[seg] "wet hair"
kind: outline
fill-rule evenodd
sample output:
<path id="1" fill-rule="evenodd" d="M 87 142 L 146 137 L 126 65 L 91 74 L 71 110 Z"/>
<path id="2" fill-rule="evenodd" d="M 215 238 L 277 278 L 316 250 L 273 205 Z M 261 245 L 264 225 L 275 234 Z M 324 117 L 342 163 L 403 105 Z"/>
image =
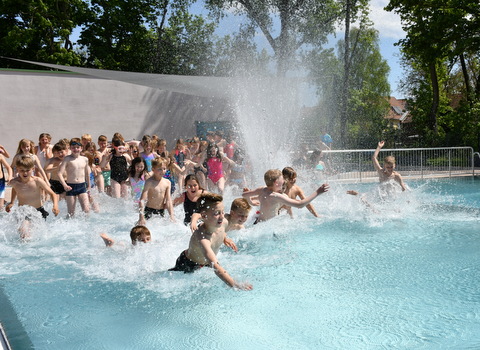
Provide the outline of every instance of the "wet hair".
<path id="1" fill-rule="evenodd" d="M 35 161 L 30 156 L 24 155 L 19 157 L 18 157 L 15 162 L 15 166 L 18 168 L 21 167 L 25 168 L 29 170 L 34 168 L 35 166 Z"/>
<path id="2" fill-rule="evenodd" d="M 39 136 L 39 141 L 45 137 L 47 137 L 47 138 L 50 142 L 52 138 L 50 134 L 48 133 L 41 133 Z"/>
<path id="3" fill-rule="evenodd" d="M 139 163 L 143 163 L 144 165 L 144 169 L 141 175 L 139 176 L 145 175 L 147 172 L 147 164 L 145 160 L 141 157 L 135 157 L 132 161 L 130 166 L 129 169 L 129 173 L 130 177 L 134 177 L 136 173 L 135 166 Z"/>
<path id="4" fill-rule="evenodd" d="M 282 172 L 278 169 L 271 169 L 264 173 L 264 180 L 267 186 L 272 186 L 275 182 L 277 180 L 281 177 L 282 177 Z"/>
<path id="5" fill-rule="evenodd" d="M 100 135 L 98 138 L 98 142 L 101 142 L 108 141 L 108 138 L 104 135 Z"/>
<path id="6" fill-rule="evenodd" d="M 396 164 L 396 160 L 394 156 L 388 156 L 384 158 L 384 163 L 387 164 L 394 165 Z"/>
<path id="7" fill-rule="evenodd" d="M 215 144 L 213 143 L 209 143 L 207 147 L 207 151 L 206 158 L 207 160 L 213 158 L 218 158 L 223 159 L 222 154 L 220 151 L 219 147 Z M 211 156 L 210 152 L 212 148 L 216 149 L 216 154 L 213 156 Z"/>
<path id="8" fill-rule="evenodd" d="M 219 130 L 215 131 L 214 135 L 217 136 L 224 138 L 223 137 L 223 132 Z"/>
<path id="9" fill-rule="evenodd" d="M 243 210 L 250 211 L 252 207 L 251 206 L 245 198 L 237 198 L 232 202 L 231 206 L 230 211 Z"/>
<path id="10" fill-rule="evenodd" d="M 198 183 L 200 189 L 203 190 L 203 189 L 200 185 L 200 183 L 196 175 L 194 174 L 190 174 L 186 176 L 184 181 L 184 185 L 185 187 L 187 186 L 187 182 L 192 180 L 197 182 L 197 185 Z"/>
<path id="11" fill-rule="evenodd" d="M 130 237 L 132 241 L 132 242 L 136 242 L 141 235 L 143 234 L 149 236 L 151 236 L 151 233 L 147 227 L 142 225 L 138 225 L 138 226 L 133 227 L 130 232 Z"/>
<path id="12" fill-rule="evenodd" d="M 65 143 L 63 142 L 58 142 L 53 146 L 52 151 L 55 152 L 59 152 L 65 150 L 67 149 L 65 148 L 67 148 Z"/>
<path id="13" fill-rule="evenodd" d="M 145 152 L 147 146 L 150 146 L 152 152 L 154 151 L 155 145 L 156 145 L 154 140 L 150 137 L 142 141 L 142 146 Z"/>
<path id="14" fill-rule="evenodd" d="M 205 211 L 211 207 L 223 201 L 223 197 L 221 195 L 213 193 L 205 193 L 200 196 L 200 197 L 197 202 L 197 209 L 200 213 Z"/>
<path id="15" fill-rule="evenodd" d="M 152 160 L 152 169 L 160 167 L 162 165 L 163 165 L 167 166 L 168 162 L 168 160 L 164 158 L 160 157 Z"/>
<path id="16" fill-rule="evenodd" d="M 33 154 L 34 145 L 33 141 L 32 141 L 28 139 L 21 139 L 18 146 L 17 151 L 16 153 L 19 154 L 23 153 L 22 148 L 23 147 L 29 145 L 30 147 L 30 153 Z"/>
<path id="17" fill-rule="evenodd" d="M 282 173 L 283 177 L 288 179 L 292 179 L 297 177 L 297 174 L 295 170 L 291 167 L 285 167 L 282 171 Z"/>

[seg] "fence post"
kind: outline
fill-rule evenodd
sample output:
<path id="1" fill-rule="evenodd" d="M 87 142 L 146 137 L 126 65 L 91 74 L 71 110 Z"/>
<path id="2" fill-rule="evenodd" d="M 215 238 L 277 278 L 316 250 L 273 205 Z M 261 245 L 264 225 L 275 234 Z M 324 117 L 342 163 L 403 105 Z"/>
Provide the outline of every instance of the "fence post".
<path id="1" fill-rule="evenodd" d="M 421 175 L 421 179 L 423 179 L 423 149 L 420 153 L 420 157 L 421 159 L 420 158 Z"/>
<path id="2" fill-rule="evenodd" d="M 356 153 L 358 154 L 358 160 L 359 174 L 360 182 L 362 182 L 362 174 L 361 159 L 361 154 L 360 152 Z"/>
<path id="3" fill-rule="evenodd" d="M 451 178 L 451 149 L 449 149 L 448 155 L 449 163 L 448 161 L 449 169 L 449 178 Z"/>

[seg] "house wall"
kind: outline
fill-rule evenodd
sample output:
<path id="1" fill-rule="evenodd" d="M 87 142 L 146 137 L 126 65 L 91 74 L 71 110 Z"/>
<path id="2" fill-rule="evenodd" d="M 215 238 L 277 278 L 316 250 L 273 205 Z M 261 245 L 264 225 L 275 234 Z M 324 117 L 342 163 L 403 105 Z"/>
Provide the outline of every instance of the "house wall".
<path id="1" fill-rule="evenodd" d="M 46 132 L 52 135 L 52 143 L 62 138 L 78 137 L 86 133 L 91 134 L 95 142 L 99 135 L 104 134 L 110 139 L 114 132 L 119 132 L 127 139 L 139 139 L 145 134 L 154 134 L 166 139 L 169 148 L 173 147 L 175 138 L 195 136 L 195 121 L 217 121 L 230 120 L 232 116 L 231 108 L 227 104 L 226 100 L 195 96 L 116 81 L 69 73 L 0 71 L 0 143 L 14 156 L 20 139 L 27 138 L 37 142 L 39 134 Z"/>

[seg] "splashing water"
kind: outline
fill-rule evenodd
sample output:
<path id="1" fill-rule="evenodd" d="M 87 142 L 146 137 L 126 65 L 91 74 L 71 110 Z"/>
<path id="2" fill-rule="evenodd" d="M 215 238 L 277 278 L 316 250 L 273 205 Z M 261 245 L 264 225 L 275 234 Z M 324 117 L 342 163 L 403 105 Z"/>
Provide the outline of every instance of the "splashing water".
<path id="1" fill-rule="evenodd" d="M 4 213 L 0 216 L 0 304 L 3 313 L 2 290 L 36 349 L 160 349 L 283 349 L 352 348 L 356 349 L 387 348 L 476 348 L 480 343 L 480 276 L 478 268 L 480 261 L 480 200 L 476 194 L 477 181 L 410 182 L 411 191 L 402 194 L 393 202 L 373 202 L 375 210 L 371 210 L 356 196 L 346 195 L 349 188 L 369 195 L 377 192 L 377 184 L 332 184 L 329 192 L 318 197 L 313 203 L 322 218 L 315 218 L 305 209 L 294 210 L 295 219 L 282 215 L 270 221 L 253 226 L 251 217 L 246 230 L 229 233 L 239 247 L 239 253 L 224 248 L 219 254 L 219 261 L 235 279 L 252 283 L 255 289 L 250 292 L 237 292 L 223 285 L 210 268 L 203 268 L 193 274 L 169 272 L 180 252 L 187 248 L 190 232 L 182 224 L 154 218 L 147 223 L 152 233 L 152 243 L 131 247 L 128 231 L 137 218 L 131 203 L 102 197 L 102 212 L 69 220 L 51 215 L 46 222 L 36 218 L 31 240 L 23 243 L 18 240 L 16 216 Z M 106 248 L 99 235 L 102 231 L 108 233 L 116 242 L 112 248 Z M 298 183 L 308 192 L 315 184 L 300 177 Z M 228 188 L 224 207 L 228 208 L 235 192 Z M 10 339 L 14 348 L 23 348 L 20 336 Z M 175 211 L 178 221 L 182 219 L 182 208 L 176 207 Z M 62 201 L 60 208 L 64 216 L 67 208 Z"/>

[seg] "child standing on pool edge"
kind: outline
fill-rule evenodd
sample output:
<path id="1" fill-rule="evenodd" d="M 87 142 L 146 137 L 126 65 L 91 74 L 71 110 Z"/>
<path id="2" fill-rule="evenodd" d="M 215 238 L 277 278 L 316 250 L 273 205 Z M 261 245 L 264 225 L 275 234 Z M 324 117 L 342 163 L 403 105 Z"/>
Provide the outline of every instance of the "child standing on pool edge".
<path id="1" fill-rule="evenodd" d="M 394 170 L 396 165 L 395 158 L 396 157 L 390 156 L 385 157 L 384 162 L 384 168 L 381 167 L 379 163 L 377 158 L 381 149 L 382 149 L 386 141 L 380 141 L 372 157 L 372 162 L 373 160 L 374 167 L 377 172 L 379 176 L 380 183 L 385 182 L 392 179 L 399 183 L 403 191 L 405 191 L 406 187 L 400 174 Z"/>
<path id="2" fill-rule="evenodd" d="M 219 263 L 216 255 L 224 241 L 226 234 L 225 230 L 228 225 L 228 221 L 224 217 L 223 197 L 218 194 L 207 193 L 202 195 L 198 201 L 198 210 L 202 217 L 203 223 L 198 229 L 194 231 L 191 237 L 188 249 L 182 252 L 176 262 L 176 266 L 168 271 L 182 271 L 185 273 L 190 273 L 205 266 L 213 267 L 216 275 L 230 287 L 245 290 L 249 290 L 253 289 L 252 285 L 245 283 L 237 283 Z"/>

